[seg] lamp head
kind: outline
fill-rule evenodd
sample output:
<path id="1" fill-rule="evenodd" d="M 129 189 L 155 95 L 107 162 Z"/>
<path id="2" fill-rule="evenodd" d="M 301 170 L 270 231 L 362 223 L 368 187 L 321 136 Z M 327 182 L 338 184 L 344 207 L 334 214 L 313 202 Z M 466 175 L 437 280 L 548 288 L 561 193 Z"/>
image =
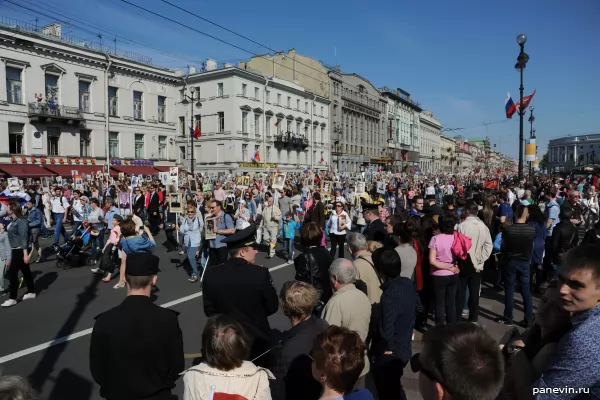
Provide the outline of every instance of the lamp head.
<path id="1" fill-rule="evenodd" d="M 530 109 L 531 112 L 535 111 L 534 110 L 534 106 L 531 106 Z"/>
<path id="2" fill-rule="evenodd" d="M 524 34 L 519 34 L 516 39 L 517 43 L 521 46 L 522 46 L 526 43 L 527 39 L 527 36 Z"/>
<path id="3" fill-rule="evenodd" d="M 190 85 L 189 90 L 192 94 L 195 92 L 196 88 L 192 86 L 191 87 Z"/>
<path id="4" fill-rule="evenodd" d="M 189 103 L 189 102 L 185 96 L 182 101 L 181 99 L 181 102 L 180 103 L 184 105 L 190 104 Z"/>
<path id="5" fill-rule="evenodd" d="M 199 101 L 197 101 L 195 105 L 196 105 L 196 108 L 200 108 L 202 107 L 202 103 Z"/>

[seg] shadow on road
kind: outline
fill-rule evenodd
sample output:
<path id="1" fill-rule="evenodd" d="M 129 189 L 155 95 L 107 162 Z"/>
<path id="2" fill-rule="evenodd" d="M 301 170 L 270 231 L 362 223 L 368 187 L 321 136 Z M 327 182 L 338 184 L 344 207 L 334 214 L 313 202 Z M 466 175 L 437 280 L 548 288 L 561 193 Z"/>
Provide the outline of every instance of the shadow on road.
<path id="1" fill-rule="evenodd" d="M 55 382 L 53 389 L 48 398 L 48 400 L 59 400 L 70 399 L 87 400 L 92 397 L 93 383 L 74 372 L 69 369 L 63 369 L 59 374 Z"/>
<path id="2" fill-rule="evenodd" d="M 87 306 L 97 297 L 98 285 L 101 280 L 100 276 L 94 275 L 91 281 L 77 297 L 77 301 L 72 311 L 61 328 L 55 336 L 56 344 L 62 343 L 60 346 L 52 346 L 45 350 L 43 357 L 36 366 L 33 372 L 29 375 L 29 379 L 32 385 L 36 390 L 41 392 L 44 384 L 50 377 L 61 355 L 69 344 L 63 338 L 73 333 L 76 326 Z M 61 382 L 65 382 L 71 385 L 78 380 L 86 380 L 68 370 L 62 370 L 56 382 L 53 393 L 63 388 L 57 387 Z M 62 399 L 71 398 L 81 400 L 89 399 L 91 394 L 91 387 L 92 383 L 88 382 L 90 387 L 88 396 L 73 396 L 71 391 L 70 396 L 54 397 L 50 396 L 50 399 Z M 83 387 L 82 384 L 77 387 Z M 76 388 L 70 388 L 72 391 Z"/>

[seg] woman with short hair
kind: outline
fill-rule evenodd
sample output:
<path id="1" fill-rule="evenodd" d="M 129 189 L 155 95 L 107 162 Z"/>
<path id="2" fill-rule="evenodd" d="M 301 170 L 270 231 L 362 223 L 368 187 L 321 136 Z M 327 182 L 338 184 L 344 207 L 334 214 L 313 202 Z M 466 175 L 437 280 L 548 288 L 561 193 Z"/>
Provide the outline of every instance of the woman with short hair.
<path id="1" fill-rule="evenodd" d="M 276 378 L 272 389 L 273 397 L 277 399 L 294 400 L 317 399 L 321 392 L 321 386 L 312 378 L 310 354 L 315 338 L 328 328 L 328 322 L 314 316 L 313 312 L 319 300 L 319 295 L 316 289 L 308 283 L 297 281 L 287 281 L 282 287 L 279 297 L 281 308 L 284 314 L 290 321 L 292 328 L 282 334 L 282 345 L 276 350 L 273 367 L 271 369 Z"/>
<path id="2" fill-rule="evenodd" d="M 357 333 L 346 328 L 335 326 L 331 326 L 315 339 L 312 350 L 312 377 L 319 382 L 324 389 L 319 400 L 373 400 L 372 394 L 366 389 L 353 389 L 364 367 L 366 348 L 364 344 Z"/>
<path id="3" fill-rule="evenodd" d="M 182 373 L 184 384 L 184 400 L 201 400 L 219 398 L 226 394 L 232 397 L 238 396 L 239 398 L 268 400 L 272 399 L 268 379 L 275 379 L 269 370 L 256 366 L 252 361 L 243 361 L 248 357 L 250 349 L 249 342 L 241 325 L 230 316 L 222 315 L 217 315 L 208 319 L 202 335 L 202 352 L 204 359 L 200 364 L 192 367 Z"/>

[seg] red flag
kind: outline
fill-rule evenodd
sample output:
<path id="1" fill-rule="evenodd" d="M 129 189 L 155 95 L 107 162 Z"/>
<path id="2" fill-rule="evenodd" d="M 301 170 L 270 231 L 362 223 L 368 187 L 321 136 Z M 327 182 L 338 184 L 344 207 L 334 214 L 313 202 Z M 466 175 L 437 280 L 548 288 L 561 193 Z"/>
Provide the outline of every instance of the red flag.
<path id="1" fill-rule="evenodd" d="M 261 161 L 259 152 L 257 150 L 254 156 L 254 160 L 257 161 Z"/>
<path id="2" fill-rule="evenodd" d="M 193 135 L 193 136 L 195 139 L 199 139 L 200 138 L 202 133 L 201 132 L 199 125 L 199 121 L 196 121 L 196 124 L 195 129 Z"/>
<path id="3" fill-rule="evenodd" d="M 484 187 L 487 189 L 499 189 L 499 179 L 492 179 L 490 180 L 486 180 L 484 184 Z"/>
<path id="4" fill-rule="evenodd" d="M 279 125 L 279 119 L 277 122 L 276 121 L 274 125 L 277 126 Z"/>
<path id="5" fill-rule="evenodd" d="M 531 95 L 523 97 L 523 108 L 526 109 L 528 108 L 531 101 L 535 95 L 536 94 L 536 90 L 534 90 L 534 91 Z M 520 103 L 519 101 L 516 105 L 516 109 L 519 110 L 520 108 Z"/>

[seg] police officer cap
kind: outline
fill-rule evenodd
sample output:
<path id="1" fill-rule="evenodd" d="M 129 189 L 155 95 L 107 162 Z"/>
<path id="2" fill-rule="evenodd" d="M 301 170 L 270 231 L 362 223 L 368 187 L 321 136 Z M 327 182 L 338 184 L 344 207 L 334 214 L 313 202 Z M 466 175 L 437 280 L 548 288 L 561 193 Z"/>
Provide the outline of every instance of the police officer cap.
<path id="1" fill-rule="evenodd" d="M 130 276 L 151 276 L 156 275 L 159 271 L 159 257 L 147 252 L 140 252 L 138 253 L 133 253 L 127 254 L 126 259 L 126 274 Z"/>
<path id="2" fill-rule="evenodd" d="M 255 239 L 256 231 L 256 226 L 252 224 L 250 226 L 244 229 L 239 231 L 234 234 L 223 239 L 222 242 L 226 244 L 228 249 L 231 250 L 237 249 L 245 247 L 256 247 L 256 237 Z"/>

